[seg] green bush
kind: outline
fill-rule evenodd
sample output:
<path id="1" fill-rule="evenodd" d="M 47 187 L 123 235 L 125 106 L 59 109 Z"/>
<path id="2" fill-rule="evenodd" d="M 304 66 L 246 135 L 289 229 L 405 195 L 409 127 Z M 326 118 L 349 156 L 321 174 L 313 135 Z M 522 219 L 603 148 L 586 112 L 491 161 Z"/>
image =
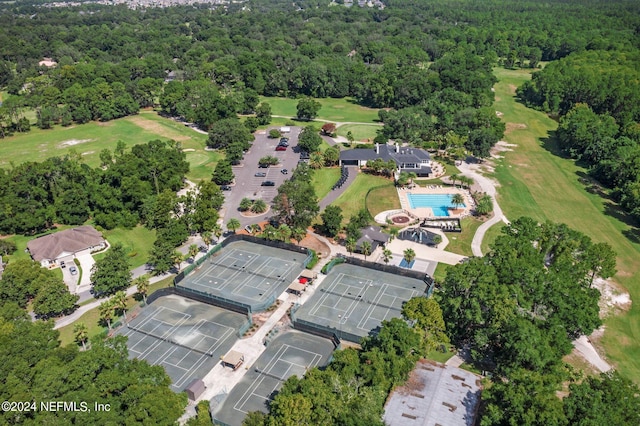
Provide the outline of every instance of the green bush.
<path id="1" fill-rule="evenodd" d="M 311 269 L 318 263 L 319 259 L 316 252 L 313 250 L 309 249 L 312 253 L 312 257 L 306 267 L 307 269 Z"/>

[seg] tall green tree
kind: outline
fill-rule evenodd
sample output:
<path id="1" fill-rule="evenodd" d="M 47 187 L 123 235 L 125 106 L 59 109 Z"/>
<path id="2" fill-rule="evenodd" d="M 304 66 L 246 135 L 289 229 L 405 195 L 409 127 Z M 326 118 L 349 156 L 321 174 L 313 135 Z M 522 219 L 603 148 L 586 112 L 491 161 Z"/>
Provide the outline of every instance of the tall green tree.
<path id="1" fill-rule="evenodd" d="M 228 160 L 223 159 L 218 162 L 214 170 L 212 179 L 216 184 L 221 185 L 225 185 L 230 183 L 233 181 L 234 177 L 231 164 Z"/>
<path id="2" fill-rule="evenodd" d="M 94 294 L 98 297 L 102 297 L 113 294 L 121 290 L 127 289 L 131 284 L 131 275 L 129 261 L 121 242 L 111 246 L 103 258 L 96 261 L 91 271 L 91 278 Z"/>
<path id="3" fill-rule="evenodd" d="M 301 149 L 306 151 L 310 153 L 314 153 L 318 151 L 320 146 L 324 142 L 313 126 L 306 126 L 300 133 L 298 139 L 298 145 Z"/>
<path id="4" fill-rule="evenodd" d="M 79 322 L 74 324 L 73 330 L 74 336 L 74 340 L 82 345 L 83 348 L 86 352 L 86 343 L 88 339 L 88 330 L 86 324 Z"/>
<path id="5" fill-rule="evenodd" d="M 56 317 L 65 314 L 69 314 L 75 310 L 77 302 L 80 296 L 71 294 L 65 284 L 60 279 L 50 278 L 41 283 L 37 294 L 33 301 L 33 310 L 36 315 L 41 318 L 45 318 Z"/>
<path id="6" fill-rule="evenodd" d="M 234 233 L 236 232 L 236 230 L 240 228 L 240 223 L 237 219 L 233 218 L 227 222 L 227 229 L 228 229 Z"/>
<path id="7" fill-rule="evenodd" d="M 325 209 L 321 215 L 322 223 L 321 227 L 324 234 L 332 238 L 336 236 L 340 230 L 343 217 L 342 214 L 342 209 L 338 206 L 332 205 L 328 205 Z"/>
<path id="8" fill-rule="evenodd" d="M 301 98 L 296 107 L 297 111 L 296 115 L 297 119 L 309 121 L 315 118 L 322 105 L 318 102 L 311 98 Z"/>

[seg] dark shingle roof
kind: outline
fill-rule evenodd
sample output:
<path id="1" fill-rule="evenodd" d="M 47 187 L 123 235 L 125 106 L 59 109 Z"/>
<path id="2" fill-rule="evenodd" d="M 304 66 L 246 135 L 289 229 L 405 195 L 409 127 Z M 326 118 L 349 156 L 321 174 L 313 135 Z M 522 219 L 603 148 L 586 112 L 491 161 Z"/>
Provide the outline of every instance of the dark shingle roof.
<path id="1" fill-rule="evenodd" d="M 430 160 L 430 154 L 422 149 L 416 148 L 399 148 L 400 152 L 396 152 L 396 146 L 385 144 L 381 144 L 378 146 L 379 152 L 377 154 L 375 149 L 353 149 L 340 152 L 340 160 L 352 161 L 354 160 L 365 161 L 373 160 L 377 158 L 381 158 L 385 161 L 392 159 L 397 163 L 421 163 L 422 160 Z"/>
<path id="2" fill-rule="evenodd" d="M 34 239 L 27 243 L 27 247 L 33 259 L 39 261 L 46 259 L 56 259 L 63 253 L 74 253 L 91 247 L 100 245 L 104 240 L 101 234 L 96 229 L 91 226 L 86 225 L 81 227 L 66 230 Z"/>

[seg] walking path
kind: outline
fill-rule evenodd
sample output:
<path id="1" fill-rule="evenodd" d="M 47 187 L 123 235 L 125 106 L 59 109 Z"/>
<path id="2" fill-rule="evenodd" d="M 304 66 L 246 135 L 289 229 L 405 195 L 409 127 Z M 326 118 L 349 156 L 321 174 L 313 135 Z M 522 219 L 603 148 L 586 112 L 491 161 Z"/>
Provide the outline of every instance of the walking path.
<path id="1" fill-rule="evenodd" d="M 484 176 L 478 172 L 479 166 L 478 164 L 470 164 L 466 162 L 462 162 L 458 167 L 462 174 L 473 179 L 481 188 L 483 192 L 491 196 L 493 203 L 493 217 L 479 227 L 474 235 L 471 246 L 473 255 L 479 257 L 483 256 L 481 247 L 483 239 L 487 230 L 492 226 L 501 221 L 506 224 L 510 223 L 503 213 L 496 199 L 496 189 L 492 180 Z"/>
<path id="2" fill-rule="evenodd" d="M 383 126 L 383 123 L 358 122 L 353 122 L 349 121 L 345 122 L 339 122 L 331 120 L 316 118 L 310 121 L 324 122 L 329 123 L 334 123 L 337 128 L 343 125 L 361 125 L 376 126 L 380 127 Z M 295 118 L 290 116 L 276 115 L 271 116 L 277 118 L 282 118 L 294 120 Z"/>

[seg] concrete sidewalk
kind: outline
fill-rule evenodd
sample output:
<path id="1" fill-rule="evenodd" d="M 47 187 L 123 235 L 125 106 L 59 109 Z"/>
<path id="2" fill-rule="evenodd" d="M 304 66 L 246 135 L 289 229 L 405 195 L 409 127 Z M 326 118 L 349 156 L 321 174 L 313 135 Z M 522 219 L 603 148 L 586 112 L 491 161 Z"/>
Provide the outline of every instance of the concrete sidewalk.
<path id="1" fill-rule="evenodd" d="M 346 180 L 340 188 L 331 191 L 321 200 L 319 204 L 321 212 L 329 205 L 335 201 L 339 196 L 343 194 L 356 178 L 359 171 L 357 167 L 347 167 L 348 171 L 348 176 Z"/>

